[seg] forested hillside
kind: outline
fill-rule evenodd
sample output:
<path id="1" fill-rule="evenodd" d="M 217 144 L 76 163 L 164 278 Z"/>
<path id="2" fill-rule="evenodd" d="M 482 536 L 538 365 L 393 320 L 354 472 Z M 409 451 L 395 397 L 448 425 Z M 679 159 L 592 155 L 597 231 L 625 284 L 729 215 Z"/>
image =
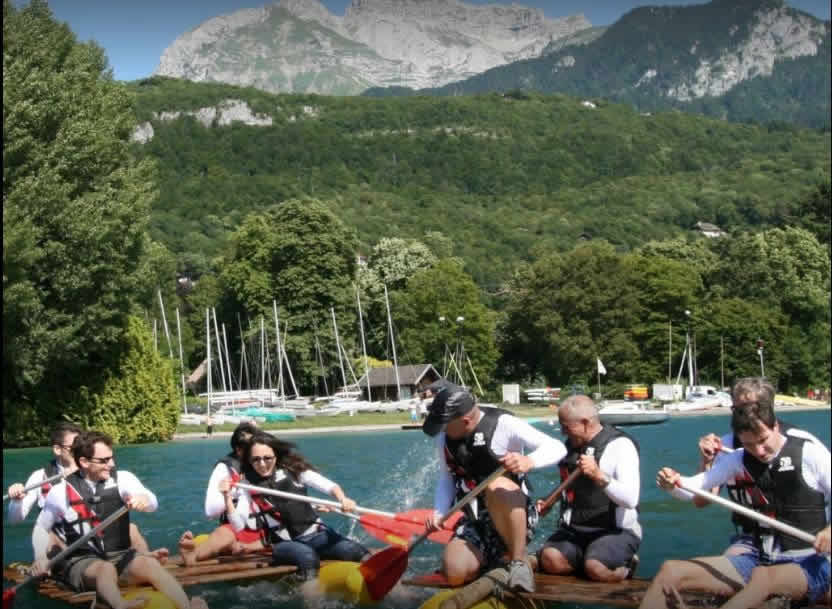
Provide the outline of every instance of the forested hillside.
<path id="1" fill-rule="evenodd" d="M 599 102 L 596 108 L 584 107 L 577 99 L 560 95 L 518 94 L 444 98 L 370 99 L 291 95 L 273 96 L 254 90 L 154 78 L 132 85 L 138 117 L 149 120 L 153 112 L 199 109 L 229 98 L 247 100 L 254 111 L 272 116 L 273 126 L 205 127 L 191 116 L 168 122 L 152 119 L 155 135 L 148 144 L 134 144 L 136 154 L 159 161 L 160 193 L 151 221 L 152 234 L 186 262 L 181 270 L 201 274 L 245 215 L 285 199 L 306 195 L 329 201 L 330 209 L 357 233 L 362 252 L 389 235 L 421 238 L 429 231 L 441 231 L 452 239 L 453 249 L 479 283 L 492 289 L 505 280 L 518 261 L 530 259 L 535 248 L 569 249 L 581 238 L 602 238 L 624 250 L 654 239 L 689 234 L 696 221 L 713 222 L 728 232 L 778 225 L 829 173 L 830 133 L 779 126 L 764 127 L 728 123 L 676 112 L 641 115 L 626 106 Z"/>

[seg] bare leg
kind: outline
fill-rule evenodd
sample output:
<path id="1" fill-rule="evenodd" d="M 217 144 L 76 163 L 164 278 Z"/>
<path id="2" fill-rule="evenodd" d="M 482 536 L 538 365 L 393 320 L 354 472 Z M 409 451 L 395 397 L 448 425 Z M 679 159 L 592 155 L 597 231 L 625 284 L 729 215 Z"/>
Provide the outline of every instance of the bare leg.
<path id="1" fill-rule="evenodd" d="M 615 569 L 609 569 L 602 563 L 594 559 L 590 559 L 585 562 L 584 567 L 585 572 L 588 578 L 595 581 L 606 582 L 616 582 L 623 581 L 629 573 L 629 568 L 626 566 L 622 566 Z"/>
<path id="2" fill-rule="evenodd" d="M 751 578 L 744 588 L 730 599 L 721 609 L 747 609 L 760 606 L 770 596 L 774 594 L 785 596 L 793 600 L 798 600 L 804 598 L 808 592 L 808 583 L 802 569 L 797 564 L 783 564 L 769 567 L 758 567 L 753 570 Z"/>
<path id="3" fill-rule="evenodd" d="M 704 557 L 687 560 L 673 560 L 663 563 L 658 573 L 652 581 L 640 605 L 640 609 L 658 609 L 666 607 L 665 591 L 671 588 L 675 588 L 679 590 L 696 589 L 723 596 L 732 596 L 742 588 L 743 582 L 742 578 L 727 558 L 721 557 Z"/>
<path id="4" fill-rule="evenodd" d="M 262 542 L 256 542 L 248 544 L 239 544 L 233 532 L 226 527 L 218 527 L 210 534 L 209 538 L 197 546 L 193 541 L 193 535 L 190 531 L 186 531 L 179 540 L 179 548 L 185 566 L 192 566 L 199 561 L 206 560 L 223 553 L 236 553 L 253 552 L 264 548 Z"/>
<path id="5" fill-rule="evenodd" d="M 474 578 L 478 573 L 483 562 L 483 558 L 479 551 L 461 539 L 455 538 L 446 546 L 442 560 L 443 565 L 442 569 L 451 585 L 459 585 Z"/>
<path id="6" fill-rule="evenodd" d="M 138 556 L 131 561 L 127 568 L 130 577 L 141 583 L 149 583 L 163 594 L 173 601 L 178 609 L 191 609 L 191 602 L 178 582 L 169 571 L 162 567 L 158 561 L 148 556 Z"/>
<path id="7" fill-rule="evenodd" d="M 502 477 L 494 481 L 486 490 L 486 504 L 492 520 L 497 531 L 507 546 L 510 560 L 526 560 L 526 536 L 527 530 L 526 497 L 517 484 L 508 478 Z"/>
<path id="8" fill-rule="evenodd" d="M 553 547 L 546 547 L 541 553 L 541 562 L 540 567 L 543 572 L 558 575 L 563 575 L 572 573 L 574 569 L 564 555 L 560 551 Z"/>
<path id="9" fill-rule="evenodd" d="M 138 609 L 147 603 L 147 598 L 141 597 L 128 601 L 122 597 L 118 582 L 118 575 L 115 566 L 109 562 L 102 560 L 96 560 L 82 573 L 87 586 L 94 586 L 98 597 L 99 597 L 114 609 Z"/>

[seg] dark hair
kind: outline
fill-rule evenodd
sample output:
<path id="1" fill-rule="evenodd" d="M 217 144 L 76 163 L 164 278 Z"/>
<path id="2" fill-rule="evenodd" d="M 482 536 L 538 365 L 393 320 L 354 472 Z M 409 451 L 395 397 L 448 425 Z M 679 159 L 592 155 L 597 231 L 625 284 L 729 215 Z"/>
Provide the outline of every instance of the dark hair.
<path id="1" fill-rule="evenodd" d="M 230 441 L 230 445 L 233 452 L 239 447 L 244 447 L 245 442 L 242 438 L 244 434 L 255 435 L 259 430 L 255 424 L 248 422 L 242 422 L 234 429 Z"/>
<path id="2" fill-rule="evenodd" d="M 65 421 L 56 424 L 51 431 L 50 438 L 51 445 L 62 445 L 66 434 L 71 433 L 80 434 L 83 432 L 82 428 L 74 423 Z"/>
<path id="3" fill-rule="evenodd" d="M 249 481 L 256 482 L 262 478 L 251 465 L 250 460 L 253 447 L 257 444 L 261 444 L 271 447 L 276 458 L 275 468 L 281 468 L 287 471 L 297 478 L 305 470 L 315 471 L 314 467 L 306 461 L 304 457 L 295 451 L 295 445 L 281 440 L 271 434 L 259 430 L 251 438 L 245 448 L 241 466 L 242 472 Z"/>
<path id="4" fill-rule="evenodd" d="M 773 406 L 762 403 L 752 403 L 743 408 L 733 408 L 731 424 L 733 432 L 738 435 L 744 432 L 758 432 L 759 428 L 764 425 L 770 429 L 774 428 L 776 423 L 776 419 Z"/>
<path id="5" fill-rule="evenodd" d="M 774 387 L 768 380 L 763 377 L 745 377 L 736 381 L 732 389 L 733 408 L 741 408 L 747 405 L 755 404 L 773 406 L 775 391 Z"/>
<path id="6" fill-rule="evenodd" d="M 80 468 L 80 458 L 84 457 L 88 459 L 94 456 L 96 443 L 102 443 L 111 448 L 113 444 L 112 438 L 105 433 L 96 431 L 87 431 L 79 434 L 74 441 L 72 448 L 72 453 L 76 463 Z"/>

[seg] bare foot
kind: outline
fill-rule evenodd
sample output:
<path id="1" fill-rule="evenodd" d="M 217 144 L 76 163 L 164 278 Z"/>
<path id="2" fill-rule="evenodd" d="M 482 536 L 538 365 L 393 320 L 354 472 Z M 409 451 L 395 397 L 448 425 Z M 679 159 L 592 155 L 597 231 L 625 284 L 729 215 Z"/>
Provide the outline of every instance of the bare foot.
<path id="1" fill-rule="evenodd" d="M 627 578 L 630 572 L 630 568 L 626 566 L 622 566 L 617 568 L 612 571 L 613 581 L 615 582 L 622 581 Z"/>
<path id="2" fill-rule="evenodd" d="M 167 561 L 169 557 L 169 550 L 166 548 L 159 548 L 150 552 L 149 551 L 149 555 L 157 560 L 160 564 L 164 565 Z"/>
<path id="3" fill-rule="evenodd" d="M 196 564 L 196 545 L 194 541 L 194 537 L 192 531 L 185 531 L 179 541 L 179 551 L 182 557 L 185 566 L 192 566 Z"/>
<path id="4" fill-rule="evenodd" d="M 207 604 L 205 600 L 201 597 L 193 596 L 190 601 L 190 605 L 191 609 L 209 609 Z"/>
<path id="5" fill-rule="evenodd" d="M 245 553 L 246 549 L 244 545 L 238 541 L 235 540 L 232 544 L 230 550 L 232 555 L 239 555 Z"/>

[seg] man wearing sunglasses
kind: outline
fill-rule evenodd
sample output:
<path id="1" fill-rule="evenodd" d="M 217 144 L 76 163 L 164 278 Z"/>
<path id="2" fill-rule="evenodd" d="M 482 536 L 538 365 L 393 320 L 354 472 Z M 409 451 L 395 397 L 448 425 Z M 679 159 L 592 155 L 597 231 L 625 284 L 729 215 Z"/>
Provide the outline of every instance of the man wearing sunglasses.
<path id="1" fill-rule="evenodd" d="M 76 438 L 83 430 L 76 424 L 65 421 L 57 424 L 49 434 L 54 458 L 41 468 L 31 474 L 24 485 L 19 483 L 12 484 L 8 490 L 10 499 L 7 516 L 8 523 L 16 523 L 25 520 L 35 503 L 42 509 L 47 495 L 52 487 L 60 482 L 59 480 L 39 486 L 25 493 L 25 489 L 60 474 L 65 478 L 78 469 L 72 453 L 72 447 Z M 160 548 L 151 552 L 147 542 L 140 532 L 136 523 L 130 523 L 130 535 L 132 546 L 139 552 L 152 554 L 162 562 L 166 561 L 169 554 L 168 548 Z M 52 531 L 52 546 L 64 547 L 65 541 L 60 530 Z"/>
<path id="2" fill-rule="evenodd" d="M 45 574 L 48 565 L 49 531 L 54 527 L 61 529 L 68 543 L 73 542 L 123 506 L 132 510 L 154 512 L 158 505 L 156 497 L 129 471 L 116 472 L 112 439 L 105 434 L 93 431 L 81 433 L 75 440 L 72 450 L 77 470 L 49 491 L 33 531 L 32 538 L 35 559 L 32 569 L 33 575 Z M 113 609 L 126 609 L 144 605 L 147 599 L 125 600 L 119 588 L 119 576 L 128 576 L 137 583 L 149 583 L 172 600 L 178 609 L 206 607 L 202 599 L 189 600 L 175 578 L 153 556 L 139 555 L 131 546 L 129 512 L 54 567 L 54 576 L 78 592 L 92 590 Z"/>

